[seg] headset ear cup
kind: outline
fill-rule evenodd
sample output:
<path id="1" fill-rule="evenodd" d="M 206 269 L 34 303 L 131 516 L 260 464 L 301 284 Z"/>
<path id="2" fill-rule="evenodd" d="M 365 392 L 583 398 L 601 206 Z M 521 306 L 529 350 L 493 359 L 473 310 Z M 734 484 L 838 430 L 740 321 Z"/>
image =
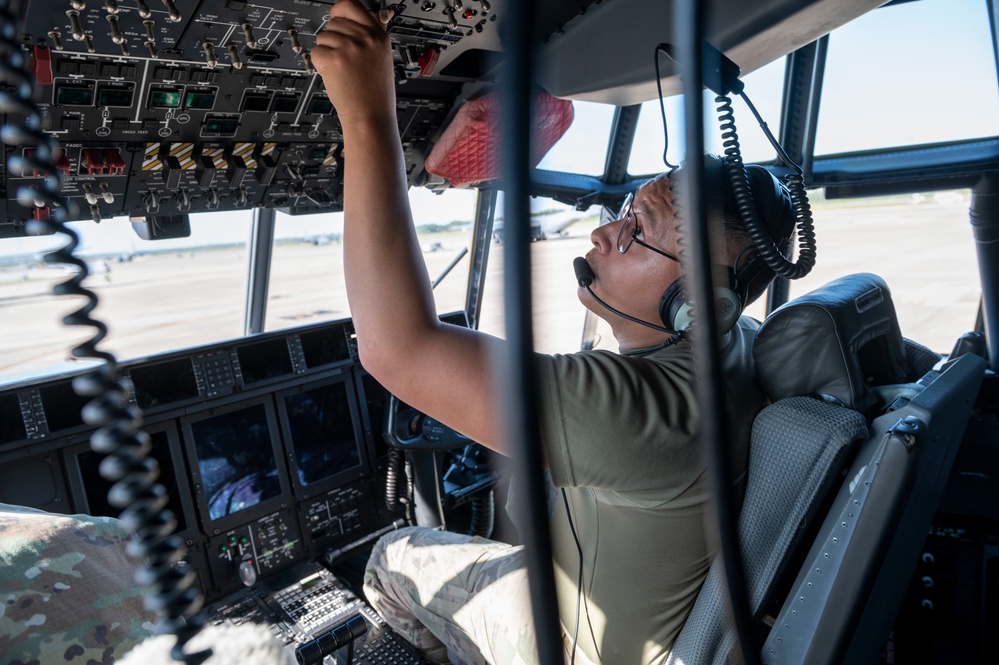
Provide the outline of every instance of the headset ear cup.
<path id="1" fill-rule="evenodd" d="M 721 333 L 725 333 L 732 329 L 738 320 L 742 312 L 742 301 L 735 291 L 729 288 L 723 288 L 719 287 L 714 289 L 715 301 L 715 308 L 718 328 Z"/>
<path id="2" fill-rule="evenodd" d="M 684 300 L 684 279 L 681 277 L 672 283 L 663 294 L 660 301 L 660 316 L 665 327 L 680 332 L 687 330 L 692 322 L 692 314 L 693 306 Z M 742 300 L 733 288 L 718 287 L 714 289 L 715 309 L 719 332 L 724 333 L 732 329 L 738 320 L 742 312 Z"/>
<path id="3" fill-rule="evenodd" d="M 660 317 L 665 327 L 678 332 L 683 332 L 689 327 L 691 320 L 689 313 L 692 308 L 683 300 L 684 280 L 682 277 L 673 282 L 666 290 L 661 298 L 659 307 Z"/>

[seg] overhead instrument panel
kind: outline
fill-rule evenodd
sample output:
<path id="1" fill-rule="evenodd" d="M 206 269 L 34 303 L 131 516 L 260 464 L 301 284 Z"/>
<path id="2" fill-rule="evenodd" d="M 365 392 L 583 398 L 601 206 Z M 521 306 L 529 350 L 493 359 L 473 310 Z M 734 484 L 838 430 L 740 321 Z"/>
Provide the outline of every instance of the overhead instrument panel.
<path id="1" fill-rule="evenodd" d="M 36 0 L 23 3 L 20 39 L 36 80 L 35 99 L 64 150 L 56 162 L 65 195 L 78 205 L 80 220 L 127 216 L 148 218 L 151 236 L 167 232 L 167 216 L 271 206 L 294 214 L 342 210 L 342 139 L 339 122 L 309 55 L 328 20 L 332 2 L 257 0 Z M 398 3 L 368 2 L 372 10 L 388 9 L 397 75 L 399 124 L 410 182 L 418 185 L 423 179 L 423 162 L 467 83 L 490 77 L 498 63 L 501 4 L 478 0 L 426 0 Z M 25 220 L 51 215 L 48 209 L 21 206 L 12 195 L 19 187 L 37 185 L 44 175 L 33 169 L 13 171 L 0 166 L 7 196 L 0 208 L 0 237 L 22 235 Z"/>

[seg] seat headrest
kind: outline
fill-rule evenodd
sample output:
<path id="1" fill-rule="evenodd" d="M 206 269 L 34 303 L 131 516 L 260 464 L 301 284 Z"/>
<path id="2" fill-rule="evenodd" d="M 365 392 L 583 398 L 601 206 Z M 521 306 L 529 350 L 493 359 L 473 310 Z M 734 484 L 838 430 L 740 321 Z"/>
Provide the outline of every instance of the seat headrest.
<path id="1" fill-rule="evenodd" d="M 880 277 L 865 272 L 838 279 L 778 308 L 763 323 L 755 339 L 753 354 L 759 384 L 771 401 L 799 395 L 818 395 L 862 412 L 866 411 L 878 402 L 870 387 L 905 382 L 908 375 L 905 348 L 888 287 Z"/>

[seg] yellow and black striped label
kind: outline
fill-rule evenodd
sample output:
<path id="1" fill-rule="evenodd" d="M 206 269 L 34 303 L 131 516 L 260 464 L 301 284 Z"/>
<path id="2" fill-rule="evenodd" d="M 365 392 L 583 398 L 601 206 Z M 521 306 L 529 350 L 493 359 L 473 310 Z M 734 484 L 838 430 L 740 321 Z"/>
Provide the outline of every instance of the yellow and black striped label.
<path id="1" fill-rule="evenodd" d="M 236 143 L 232 153 L 236 157 L 240 157 L 243 161 L 246 168 L 256 168 L 256 160 L 253 154 L 255 143 Z"/>
<path id="2" fill-rule="evenodd" d="M 224 154 L 224 148 L 210 148 L 202 150 L 202 157 L 208 158 L 211 162 L 213 168 L 222 170 L 226 169 L 227 165 Z"/>
<path id="3" fill-rule="evenodd" d="M 162 170 L 164 167 L 159 155 L 161 143 L 146 143 L 142 166 L 142 171 L 155 171 Z"/>
<path id="4" fill-rule="evenodd" d="M 331 167 L 337 164 L 337 156 L 339 145 L 337 144 L 331 144 L 329 149 L 323 162 L 323 167 Z"/>
<path id="5" fill-rule="evenodd" d="M 187 170 L 196 168 L 196 164 L 193 158 L 193 152 L 194 144 L 187 142 L 178 142 L 169 144 L 168 155 L 176 159 L 181 170 Z"/>

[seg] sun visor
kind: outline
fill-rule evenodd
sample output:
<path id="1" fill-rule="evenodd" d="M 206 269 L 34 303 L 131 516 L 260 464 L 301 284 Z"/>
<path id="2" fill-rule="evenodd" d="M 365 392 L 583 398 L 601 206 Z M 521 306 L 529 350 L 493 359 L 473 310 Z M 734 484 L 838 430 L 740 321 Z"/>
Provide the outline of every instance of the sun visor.
<path id="1" fill-rule="evenodd" d="M 454 186 L 496 179 L 501 176 L 501 148 L 503 140 L 500 129 L 500 96 L 496 93 L 490 93 L 465 102 L 437 142 L 425 162 L 426 171 L 446 179 Z M 564 134 L 573 121 L 574 115 L 571 101 L 559 99 L 542 90 L 534 94 L 532 167 L 536 166 L 550 149 Z"/>
<path id="2" fill-rule="evenodd" d="M 905 382 L 908 376 L 905 347 L 888 287 L 881 278 L 871 274 L 859 273 L 838 279 L 777 309 L 763 322 L 754 342 L 753 354 L 760 386 L 772 401 L 798 395 L 820 395 L 862 412 L 878 402 L 871 387 Z"/>

